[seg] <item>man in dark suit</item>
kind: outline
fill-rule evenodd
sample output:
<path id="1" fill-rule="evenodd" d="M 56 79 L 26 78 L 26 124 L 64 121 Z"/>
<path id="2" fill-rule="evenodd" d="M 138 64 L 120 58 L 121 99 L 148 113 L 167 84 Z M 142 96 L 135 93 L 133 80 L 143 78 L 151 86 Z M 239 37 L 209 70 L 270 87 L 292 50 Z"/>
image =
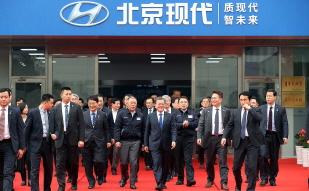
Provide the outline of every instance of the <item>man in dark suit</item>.
<path id="1" fill-rule="evenodd" d="M 153 166 L 154 174 L 157 185 L 155 188 L 157 190 L 161 190 L 166 187 L 165 185 L 169 171 L 169 164 L 171 149 L 174 149 L 176 145 L 176 140 L 177 134 L 175 125 L 172 118 L 171 114 L 164 112 L 165 99 L 159 96 L 156 100 L 156 105 L 157 111 L 149 114 L 147 119 L 144 140 L 145 151 L 147 152 L 151 151 L 151 153 L 153 160 Z"/>
<path id="2" fill-rule="evenodd" d="M 65 164 L 67 153 L 71 164 L 72 170 L 72 185 L 71 190 L 77 190 L 78 168 L 79 167 L 78 162 L 79 156 L 78 151 L 78 147 L 83 147 L 85 138 L 85 125 L 82 111 L 79 105 L 72 102 L 70 102 L 72 94 L 72 90 L 68 87 L 63 87 L 61 90 L 62 103 L 54 107 L 53 110 L 55 113 L 55 118 L 56 122 L 55 127 L 55 132 L 52 136 L 52 139 L 55 140 L 56 156 L 56 161 L 57 179 L 59 186 L 58 191 L 62 191 L 65 190 L 65 181 L 66 171 Z"/>
<path id="3" fill-rule="evenodd" d="M 144 116 L 145 122 L 147 119 L 148 115 L 156 111 L 156 108 L 154 106 L 154 99 L 150 97 L 146 99 L 146 109 L 142 111 L 142 112 Z M 151 158 L 151 153 L 145 151 L 144 154 L 144 160 L 146 168 L 146 171 L 150 170 L 151 168 L 152 170 L 153 165 L 152 156 Z"/>
<path id="4" fill-rule="evenodd" d="M 55 125 L 54 111 L 50 110 L 53 104 L 54 98 L 51 94 L 44 94 L 42 97 L 40 106 L 30 111 L 28 115 L 27 119 L 25 123 L 25 138 L 28 144 L 27 147 L 30 153 L 31 163 L 32 164 L 31 171 L 31 191 L 39 191 L 39 180 L 40 164 L 41 158 L 43 159 L 44 173 L 44 191 L 51 191 L 51 187 L 53 168 L 53 164 L 52 162 L 54 149 L 53 142 L 50 135 L 54 133 L 54 123 Z"/>
<path id="5" fill-rule="evenodd" d="M 111 101 L 112 107 L 111 112 L 108 116 L 108 124 L 111 136 L 111 142 L 112 146 L 109 148 L 108 157 L 111 162 L 111 169 L 112 175 L 117 175 L 117 169 L 120 157 L 120 155 L 119 148 L 116 147 L 114 143 L 115 143 L 114 134 L 114 129 L 116 118 L 118 114 L 120 106 L 120 100 L 117 98 L 113 98 Z"/>
<path id="6" fill-rule="evenodd" d="M 124 187 L 126 184 L 129 177 L 128 172 L 128 164 L 130 163 L 130 189 L 136 189 L 135 183 L 137 182 L 138 162 L 138 158 L 141 142 L 143 145 L 143 138 L 144 140 L 143 132 L 145 128 L 145 121 L 142 113 L 136 109 L 137 105 L 137 101 L 135 97 L 132 96 L 128 98 L 127 104 L 128 108 L 121 111 L 117 114 L 115 125 L 115 133 L 114 131 L 115 137 L 116 147 L 120 148 L 121 178 L 120 183 L 120 187 Z"/>
<path id="7" fill-rule="evenodd" d="M 260 176 L 262 181 L 261 181 L 260 185 L 263 186 L 267 184 L 269 180 L 271 186 L 276 186 L 276 178 L 279 170 L 278 167 L 278 162 L 280 145 L 288 143 L 288 129 L 289 129 L 286 111 L 284 107 L 275 103 L 277 92 L 273 89 L 269 89 L 266 93 L 266 100 L 267 104 L 260 106 L 260 109 L 262 113 L 262 120 L 260 126 L 261 129 L 265 138 L 266 143 L 260 147 L 261 159 Z"/>
<path id="8" fill-rule="evenodd" d="M 111 143 L 110 142 L 110 133 L 108 127 L 106 114 L 100 110 L 97 110 L 98 100 L 97 96 L 90 96 L 88 99 L 89 110 L 83 113 L 85 124 L 85 143 L 82 154 L 85 167 L 86 174 L 89 184 L 88 189 L 93 189 L 95 185 L 95 178 L 93 175 L 93 165 L 97 169 L 98 185 L 102 185 L 103 181 L 104 167 L 104 160 L 107 160 L 107 157 L 103 151 L 103 149 L 110 147 Z"/>
<path id="9" fill-rule="evenodd" d="M 179 103 L 180 109 L 172 113 L 173 118 L 175 122 L 177 130 L 177 142 L 176 140 L 177 145 L 176 150 L 178 162 L 178 180 L 175 185 L 180 185 L 184 184 L 184 167 L 186 167 L 186 174 L 187 182 L 186 186 L 191 186 L 196 184 L 196 181 L 194 179 L 194 169 L 192 165 L 192 156 L 193 152 L 194 136 L 196 132 L 195 130 L 198 125 L 198 118 L 193 110 L 188 109 L 189 103 L 189 99 L 185 96 L 180 96 Z"/>
<path id="10" fill-rule="evenodd" d="M 14 177 L 14 165 L 16 158 L 19 159 L 23 156 L 23 151 L 25 147 L 24 130 L 24 125 L 23 121 L 21 117 L 20 109 L 14 106 L 9 105 L 11 100 L 11 92 L 6 88 L 1 88 L 0 91 L 0 155 L 3 166 L 3 191 L 11 191 Z"/>
<path id="11" fill-rule="evenodd" d="M 241 172 L 241 168 L 244 161 L 245 156 L 247 155 L 249 176 L 248 178 L 249 182 L 246 191 L 254 191 L 256 186 L 256 172 L 257 160 L 259 153 L 259 147 L 265 142 L 264 137 L 260 128 L 259 129 L 259 124 L 261 120 L 261 115 L 260 110 L 250 106 L 250 101 L 252 97 L 252 93 L 246 91 L 239 94 L 239 98 L 241 107 L 235 110 L 232 115 L 224 131 L 221 142 L 221 146 L 226 146 L 226 139 L 231 136 L 233 137 L 233 141 L 232 145 L 234 149 L 234 155 L 233 172 L 236 182 L 236 186 L 235 191 L 240 191 L 242 182 Z"/>
<path id="12" fill-rule="evenodd" d="M 202 110 L 202 113 L 199 122 L 197 136 L 197 144 L 206 149 L 206 171 L 208 175 L 207 180 L 206 188 L 210 188 L 214 183 L 215 174 L 214 169 L 214 158 L 217 152 L 219 159 L 219 163 L 221 182 L 221 190 L 230 190 L 227 186 L 228 180 L 228 174 L 229 170 L 227 164 L 227 146 L 221 147 L 221 139 L 225 129 L 225 127 L 228 122 L 230 118 L 230 111 L 228 108 L 221 106 L 223 98 L 223 93 L 220 91 L 213 91 L 212 97 L 211 99 L 213 107 L 210 107 Z"/>

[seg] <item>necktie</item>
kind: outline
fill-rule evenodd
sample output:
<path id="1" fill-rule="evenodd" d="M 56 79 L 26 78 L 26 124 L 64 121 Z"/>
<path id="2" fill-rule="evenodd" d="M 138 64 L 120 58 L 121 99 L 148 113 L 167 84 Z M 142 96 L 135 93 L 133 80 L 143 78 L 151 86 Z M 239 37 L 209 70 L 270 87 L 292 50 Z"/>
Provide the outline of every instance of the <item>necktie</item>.
<path id="1" fill-rule="evenodd" d="M 245 137 L 246 124 L 247 110 L 244 110 L 241 124 L 241 138 L 244 139 Z"/>
<path id="2" fill-rule="evenodd" d="M 2 141 L 4 137 L 5 122 L 5 109 L 1 109 L 2 113 L 1 111 L 0 120 L 0 141 Z"/>
<path id="3" fill-rule="evenodd" d="M 216 109 L 215 120 L 215 126 L 214 135 L 218 135 L 219 131 L 219 115 L 218 110 L 220 109 Z"/>
<path id="4" fill-rule="evenodd" d="M 95 126 L 96 122 L 96 117 L 95 113 L 92 113 L 92 125 Z"/>
<path id="5" fill-rule="evenodd" d="M 66 129 L 64 130 L 68 131 L 68 121 L 69 117 L 68 110 L 68 105 L 65 105 L 65 115 Z"/>
<path id="6" fill-rule="evenodd" d="M 48 136 L 49 132 L 49 124 L 47 111 L 44 111 L 45 124 L 46 130 L 46 136 Z"/>
<path id="7" fill-rule="evenodd" d="M 272 108 L 274 107 L 270 107 L 269 112 L 268 126 L 268 130 L 271 131 L 272 131 Z"/>
<path id="8" fill-rule="evenodd" d="M 159 120 L 160 127 L 162 130 L 163 122 L 162 117 L 162 113 L 158 114 L 160 115 Z"/>
<path id="9" fill-rule="evenodd" d="M 152 109 L 149 109 L 149 113 L 148 114 L 152 113 L 151 110 Z"/>
<path id="10" fill-rule="evenodd" d="M 166 112 L 169 113 L 169 109 L 167 109 Z"/>

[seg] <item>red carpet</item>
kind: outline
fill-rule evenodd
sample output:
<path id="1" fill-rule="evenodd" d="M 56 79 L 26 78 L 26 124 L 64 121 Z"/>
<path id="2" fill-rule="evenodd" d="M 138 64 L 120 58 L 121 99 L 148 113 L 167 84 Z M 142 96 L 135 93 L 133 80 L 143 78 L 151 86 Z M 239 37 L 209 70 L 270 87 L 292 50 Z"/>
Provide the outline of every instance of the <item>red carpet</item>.
<path id="1" fill-rule="evenodd" d="M 279 159 L 279 166 L 280 170 L 277 179 L 277 186 L 269 186 L 269 184 L 264 187 L 259 186 L 260 180 L 257 184 L 256 190 L 271 191 L 279 190 L 282 191 L 297 191 L 308 190 L 308 177 L 309 173 L 308 168 L 306 168 L 296 164 L 296 158 L 291 159 Z M 205 188 L 206 180 L 207 175 L 206 174 L 205 169 L 198 169 L 199 165 L 196 158 L 194 159 L 195 177 L 197 184 L 191 187 L 187 187 L 183 185 L 178 186 L 174 184 L 177 180 L 177 176 L 172 180 L 166 184 L 168 191 L 175 191 L 194 190 L 198 191 L 202 190 L 211 191 L 215 191 L 220 190 L 220 179 L 218 171 L 218 165 L 215 165 L 216 170 L 216 174 L 215 183 L 212 188 Z M 136 184 L 137 190 L 146 191 L 153 191 L 156 185 L 154 178 L 153 171 L 146 171 L 144 164 L 141 157 L 140 166 L 140 170 L 138 176 L 138 181 Z M 107 182 L 100 186 L 96 184 L 96 187 L 92 190 L 120 191 L 127 191 L 131 190 L 128 183 L 124 188 L 119 187 L 120 171 L 118 166 L 118 175 L 114 176 L 111 173 L 108 169 Z M 85 174 L 84 167 L 80 167 L 79 172 L 78 191 L 87 191 L 88 183 Z M 229 180 L 228 187 L 233 191 L 235 186 L 235 182 L 234 177 L 232 171 L 232 165 L 233 159 L 229 157 L 228 162 L 229 170 Z M 20 174 L 16 172 L 16 177 L 14 181 L 14 187 L 16 191 L 30 190 L 30 187 L 26 186 L 20 186 L 21 181 Z M 58 187 L 57 179 L 54 176 L 52 184 L 52 190 L 56 191 Z M 43 177 L 42 172 L 41 172 L 40 177 L 40 185 L 42 185 Z M 243 182 L 242 190 L 245 190 L 247 184 Z M 71 184 L 67 184 L 66 190 L 70 190 Z M 43 190 L 43 187 L 41 186 L 39 190 Z M 243 172 L 243 179 L 246 180 Z M 43 167 L 41 167 L 41 170 L 42 171 Z"/>

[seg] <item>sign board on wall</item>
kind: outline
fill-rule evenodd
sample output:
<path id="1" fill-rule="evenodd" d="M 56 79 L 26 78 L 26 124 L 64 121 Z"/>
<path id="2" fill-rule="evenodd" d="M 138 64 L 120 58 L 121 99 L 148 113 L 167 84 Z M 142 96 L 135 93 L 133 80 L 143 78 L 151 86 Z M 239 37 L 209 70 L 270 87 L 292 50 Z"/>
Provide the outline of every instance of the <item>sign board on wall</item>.
<path id="1" fill-rule="evenodd" d="M 305 76 L 282 76 L 282 104 L 284 107 L 291 108 L 302 108 L 306 107 L 306 103 L 305 84 Z"/>
<path id="2" fill-rule="evenodd" d="M 0 11 L 2 15 L 0 18 L 0 35 L 73 35 L 92 36 L 96 35 L 103 36 L 309 36 L 309 27 L 308 23 L 309 13 L 309 5 L 308 0 L 299 0 L 295 1 L 289 0 L 217 0 L 155 0 L 151 1 L 139 0 L 90 0 L 86 1 L 70 0 L 33 0 L 29 1 L 21 0 L 15 0 L 13 1 L 5 0 L 1 2 Z"/>

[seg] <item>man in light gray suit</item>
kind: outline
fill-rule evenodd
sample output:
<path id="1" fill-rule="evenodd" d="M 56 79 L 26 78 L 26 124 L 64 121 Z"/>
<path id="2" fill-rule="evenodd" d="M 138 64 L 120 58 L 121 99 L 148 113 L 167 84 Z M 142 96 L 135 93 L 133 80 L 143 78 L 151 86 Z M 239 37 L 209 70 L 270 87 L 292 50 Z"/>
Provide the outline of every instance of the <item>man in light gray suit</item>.
<path id="1" fill-rule="evenodd" d="M 205 148 L 206 154 L 206 171 L 208 175 L 207 179 L 207 183 L 205 187 L 207 188 L 211 187 L 214 183 L 215 174 L 214 169 L 214 164 L 213 160 L 217 152 L 218 153 L 221 182 L 221 190 L 228 190 L 227 184 L 228 182 L 228 172 L 229 170 L 227 164 L 227 146 L 221 147 L 221 139 L 224 132 L 225 127 L 228 122 L 230 118 L 230 110 L 227 108 L 220 105 L 223 99 L 223 93 L 220 91 L 213 91 L 211 101 L 213 106 L 202 110 L 202 113 L 199 122 L 197 134 L 197 144 Z"/>
<path id="2" fill-rule="evenodd" d="M 155 178 L 157 185 L 154 189 L 159 190 L 166 189 L 165 185 L 169 171 L 169 166 L 171 154 L 171 150 L 175 148 L 176 144 L 177 131 L 172 117 L 170 113 L 164 112 L 164 105 L 166 104 L 166 100 L 159 96 L 156 100 L 156 107 L 157 111 L 149 114 L 147 118 L 144 139 L 144 148 L 147 153 L 150 149 L 153 160 L 153 169 Z"/>
<path id="3" fill-rule="evenodd" d="M 261 181 L 260 185 L 263 186 L 267 184 L 269 180 L 271 186 L 276 186 L 276 178 L 279 170 L 278 166 L 278 162 L 280 145 L 288 143 L 288 123 L 286 111 L 284 107 L 275 103 L 277 92 L 273 89 L 269 89 L 266 93 L 266 98 L 267 104 L 260 106 L 260 109 L 262 113 L 262 119 L 260 127 L 265 137 L 266 143 L 260 147 L 261 159 L 260 176 L 262 181 Z"/>

